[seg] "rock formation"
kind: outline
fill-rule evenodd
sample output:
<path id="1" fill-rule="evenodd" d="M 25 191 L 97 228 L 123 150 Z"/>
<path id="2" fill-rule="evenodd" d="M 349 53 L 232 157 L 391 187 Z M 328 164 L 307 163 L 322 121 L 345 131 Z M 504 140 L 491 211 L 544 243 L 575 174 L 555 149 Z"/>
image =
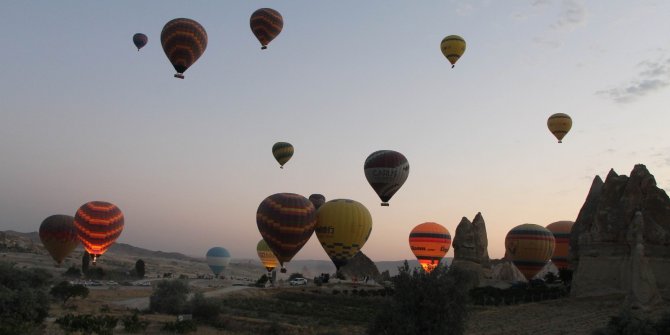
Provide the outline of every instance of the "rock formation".
<path id="1" fill-rule="evenodd" d="M 632 229 L 641 222 L 643 240 L 640 244 L 643 248 L 644 255 L 639 255 L 646 262 L 656 280 L 657 288 L 666 294 L 670 294 L 670 278 L 666 274 L 670 272 L 670 199 L 664 191 L 656 186 L 656 181 L 644 165 L 636 165 L 629 177 L 610 171 L 604 183 L 599 177 L 595 178 L 584 204 L 578 215 L 571 233 L 570 248 L 570 264 L 574 271 L 572 289 L 573 296 L 589 296 L 616 293 L 629 293 L 631 286 L 631 260 L 636 257 L 634 251 L 637 245 L 632 246 L 627 238 L 633 234 Z"/>
<path id="2" fill-rule="evenodd" d="M 364 279 L 366 276 L 377 281 L 380 276 L 380 273 L 376 266 L 374 262 L 361 252 L 359 251 L 353 258 L 348 261 L 346 265 L 342 266 L 338 271 L 347 278 L 351 279 L 355 278 L 360 281 Z"/>
<path id="3" fill-rule="evenodd" d="M 487 249 L 488 245 L 485 222 L 480 212 L 477 214 L 471 223 L 466 217 L 463 217 L 456 230 L 452 245 L 454 249 L 454 258 L 451 267 L 466 271 L 471 273 L 471 277 L 475 279 L 471 286 L 477 286 L 482 279 L 490 277 L 490 262 Z"/>
<path id="4" fill-rule="evenodd" d="M 630 262 L 630 282 L 629 291 L 626 297 L 626 305 L 634 309 L 647 309 L 659 303 L 661 299 L 657 287 L 655 277 L 644 254 L 644 222 L 642 214 L 639 210 L 636 213 L 626 238 L 631 249 Z"/>

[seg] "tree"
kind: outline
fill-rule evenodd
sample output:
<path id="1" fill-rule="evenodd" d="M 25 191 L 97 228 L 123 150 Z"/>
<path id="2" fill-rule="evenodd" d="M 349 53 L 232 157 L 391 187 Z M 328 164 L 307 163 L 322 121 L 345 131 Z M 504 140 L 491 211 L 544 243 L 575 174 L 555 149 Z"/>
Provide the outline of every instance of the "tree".
<path id="1" fill-rule="evenodd" d="M 69 267 L 63 275 L 64 277 L 79 278 L 81 277 L 81 272 L 79 268 L 73 265 Z"/>
<path id="2" fill-rule="evenodd" d="M 370 335 L 383 334 L 393 335 L 428 334 L 463 334 L 465 330 L 467 293 L 463 283 L 467 281 L 464 274 L 456 269 L 448 270 L 441 264 L 430 273 L 416 270 L 410 271 L 407 261 L 403 266 L 399 268 L 399 274 L 391 279 L 394 284 L 394 293 L 391 301 L 383 307 L 368 329 Z"/>
<path id="3" fill-rule="evenodd" d="M 142 259 L 138 259 L 135 264 L 135 271 L 136 275 L 140 278 L 144 278 L 145 274 L 145 263 Z"/>
<path id="4" fill-rule="evenodd" d="M 84 253 L 82 257 L 82 270 L 81 270 L 84 275 L 86 275 L 89 269 L 90 261 L 90 257 L 87 251 L 84 251 Z"/>
<path id="5" fill-rule="evenodd" d="M 46 271 L 39 269 L 26 270 L 17 268 L 12 264 L 0 262 L 0 334 L 28 334 L 38 329 L 48 314 L 49 306 L 50 301 L 47 292 L 50 276 Z"/>
<path id="6" fill-rule="evenodd" d="M 89 289 L 82 285 L 77 284 L 73 285 L 67 281 L 63 281 L 56 285 L 50 290 L 50 294 L 56 298 L 63 301 L 62 302 L 64 306 L 69 299 L 77 297 L 86 298 L 89 293 Z"/>
<path id="7" fill-rule="evenodd" d="M 150 298 L 150 310 L 155 312 L 171 314 L 179 314 L 183 312 L 188 308 L 187 303 L 187 295 L 190 291 L 186 282 L 181 280 L 161 280 L 156 286 Z"/>

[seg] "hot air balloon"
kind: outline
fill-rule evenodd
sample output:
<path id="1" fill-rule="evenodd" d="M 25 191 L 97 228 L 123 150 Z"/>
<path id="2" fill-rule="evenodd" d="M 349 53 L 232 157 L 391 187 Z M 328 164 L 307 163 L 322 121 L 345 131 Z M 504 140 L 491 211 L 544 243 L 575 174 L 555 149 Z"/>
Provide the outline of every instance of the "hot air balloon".
<path id="1" fill-rule="evenodd" d="M 289 262 L 310 238 L 316 225 L 316 211 L 313 204 L 306 198 L 300 195 L 291 193 L 279 193 L 270 196 L 263 200 L 258 208 L 256 219 L 258 228 L 263 238 L 276 256 L 282 267 L 281 272 L 285 273 L 284 263 Z"/>
<path id="2" fill-rule="evenodd" d="M 409 172 L 409 164 L 405 156 L 398 152 L 390 150 L 381 150 L 375 152 L 368 156 L 364 164 L 364 170 L 366 178 L 369 183 L 378 195 L 382 201 L 381 206 L 389 206 L 388 202 L 395 193 L 397 192 L 407 179 Z"/>
<path id="3" fill-rule="evenodd" d="M 45 248 L 56 262 L 59 266 L 65 258 L 79 245 L 79 240 L 77 236 L 77 231 L 73 221 L 75 219 L 71 216 L 65 215 L 51 215 L 42 222 L 39 229 L 39 236 Z"/>
<path id="4" fill-rule="evenodd" d="M 553 234 L 548 230 L 541 226 L 533 224 L 522 224 L 509 231 L 505 239 L 506 255 L 527 279 L 529 281 L 543 268 L 551 257 L 555 247 L 555 240 Z"/>
<path id="5" fill-rule="evenodd" d="M 417 258 L 419 263 L 428 274 L 437 267 L 442 259 L 447 253 L 451 245 L 451 236 L 448 230 L 440 224 L 432 222 L 425 222 L 414 227 L 410 233 L 409 238 L 409 244 L 412 251 Z"/>
<path id="6" fill-rule="evenodd" d="M 568 259 L 571 230 L 574 222 L 570 221 L 558 221 L 550 224 L 546 227 L 549 231 L 551 231 L 555 239 L 555 248 L 551 260 L 552 262 L 559 270 L 564 269 L 568 269 Z"/>
<path id="7" fill-rule="evenodd" d="M 207 251 L 206 256 L 206 260 L 207 264 L 210 268 L 216 277 L 218 277 L 220 273 L 224 271 L 228 265 L 230 261 L 230 254 L 225 248 L 221 247 L 212 247 Z"/>
<path id="8" fill-rule="evenodd" d="M 105 253 L 109 247 L 113 244 L 120 235 L 124 227 L 124 215 L 118 207 L 111 203 L 100 201 L 91 201 L 81 206 L 77 211 L 74 218 L 74 224 L 77 230 L 78 237 L 85 249 L 91 255 L 93 265 L 95 265 L 98 257 Z"/>
<path id="9" fill-rule="evenodd" d="M 325 196 L 324 196 L 321 194 L 311 194 L 308 199 L 310 200 L 315 207 L 316 211 L 317 210 L 326 202 Z"/>
<path id="10" fill-rule="evenodd" d="M 170 21 L 164 26 L 161 35 L 161 43 L 164 51 L 167 57 L 177 72 L 174 76 L 177 78 L 184 79 L 183 73 L 201 57 L 207 46 L 207 34 L 204 28 L 197 22 L 193 20 L 185 18 L 178 18 Z"/>
<path id="11" fill-rule="evenodd" d="M 257 245 L 257 253 L 264 267 L 267 269 L 268 273 L 272 271 L 279 263 L 276 257 L 264 239 L 261 239 Z"/>
<path id="12" fill-rule="evenodd" d="M 253 33 L 262 45 L 261 49 L 266 49 L 268 44 L 279 35 L 283 27 L 283 19 L 280 13 L 274 9 L 266 8 L 262 8 L 255 11 L 250 18 L 250 26 Z"/>
<path id="13" fill-rule="evenodd" d="M 563 138 L 570 130 L 572 126 L 572 120 L 570 116 L 566 114 L 562 113 L 557 113 L 550 116 L 547 121 L 547 125 L 551 133 L 558 139 L 558 143 L 562 143 Z"/>
<path id="14" fill-rule="evenodd" d="M 347 199 L 337 199 L 326 202 L 317 213 L 317 222 L 315 232 L 322 246 L 338 270 L 357 254 L 366 242 L 371 232 L 372 226 L 372 219 L 369 211 L 364 205 L 356 201 Z"/>
<path id="15" fill-rule="evenodd" d="M 278 142 L 273 145 L 272 149 L 272 153 L 274 157 L 280 165 L 283 170 L 283 165 L 289 161 L 293 155 L 294 151 L 294 147 L 290 143 L 284 142 Z"/>
<path id="16" fill-rule="evenodd" d="M 133 37 L 133 43 L 134 43 L 138 50 L 138 51 L 147 44 L 148 40 L 148 37 L 144 34 L 140 33 L 136 33 Z"/>
<path id="17" fill-rule="evenodd" d="M 463 54 L 466 48 L 466 44 L 465 40 L 461 37 L 457 35 L 450 35 L 441 40 L 440 48 L 443 54 L 449 61 L 452 65 L 452 69 L 455 65 L 455 64 Z"/>

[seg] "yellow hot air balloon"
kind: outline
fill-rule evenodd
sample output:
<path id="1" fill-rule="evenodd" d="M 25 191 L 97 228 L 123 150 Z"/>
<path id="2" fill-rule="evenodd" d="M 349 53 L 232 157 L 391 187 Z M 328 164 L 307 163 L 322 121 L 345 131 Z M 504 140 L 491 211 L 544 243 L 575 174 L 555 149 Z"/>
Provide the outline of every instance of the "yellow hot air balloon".
<path id="1" fill-rule="evenodd" d="M 457 35 L 450 35 L 441 40 L 440 48 L 443 54 L 449 61 L 452 65 L 452 69 L 455 65 L 455 64 L 464 53 L 466 48 L 466 44 L 465 40 L 461 37 Z"/>
<path id="2" fill-rule="evenodd" d="M 371 232 L 372 226 L 372 218 L 367 208 L 362 204 L 356 201 L 347 199 L 336 199 L 327 202 L 321 206 L 317 213 L 317 223 L 315 231 L 318 238 L 322 246 L 335 265 L 338 270 L 357 254 L 366 242 Z"/>
<path id="3" fill-rule="evenodd" d="M 263 238 L 257 243 L 257 253 L 264 267 L 270 272 L 279 265 L 279 261 Z"/>
<path id="4" fill-rule="evenodd" d="M 570 130 L 572 126 L 572 120 L 570 116 L 566 114 L 562 113 L 557 113 L 550 116 L 547 121 L 547 125 L 551 133 L 558 139 L 558 143 L 562 143 L 563 138 Z"/>
<path id="5" fill-rule="evenodd" d="M 509 231 L 505 239 L 506 256 L 510 258 L 512 262 L 529 281 L 544 267 L 551 257 L 555 247 L 555 239 L 551 231 L 541 226 L 534 224 L 522 224 Z"/>
<path id="6" fill-rule="evenodd" d="M 278 142 L 273 145 L 272 149 L 272 153 L 277 162 L 281 165 L 279 167 L 283 169 L 284 164 L 285 164 L 290 160 L 294 153 L 294 147 L 290 143 L 286 142 Z"/>

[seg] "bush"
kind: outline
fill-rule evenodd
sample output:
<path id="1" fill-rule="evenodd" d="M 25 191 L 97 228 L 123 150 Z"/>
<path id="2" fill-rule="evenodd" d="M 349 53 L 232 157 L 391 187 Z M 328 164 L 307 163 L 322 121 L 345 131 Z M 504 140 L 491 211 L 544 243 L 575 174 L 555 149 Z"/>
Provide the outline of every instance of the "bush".
<path id="1" fill-rule="evenodd" d="M 122 321 L 124 326 L 124 330 L 129 333 L 137 333 L 144 332 L 148 326 L 149 322 L 145 320 L 140 320 L 138 314 L 140 314 L 136 311 L 130 316 L 125 316 Z"/>
<path id="2" fill-rule="evenodd" d="M 94 316 L 89 314 L 83 315 L 76 315 L 68 314 L 55 320 L 55 323 L 59 325 L 63 330 L 69 333 L 72 332 L 81 332 L 84 334 L 96 333 L 100 335 L 112 335 L 118 321 L 116 317 L 105 315 Z"/>
<path id="3" fill-rule="evenodd" d="M 163 325 L 162 330 L 170 332 L 179 333 L 181 334 L 186 333 L 193 332 L 197 331 L 197 327 L 196 323 L 192 320 L 185 320 L 183 321 L 167 322 Z"/>
<path id="4" fill-rule="evenodd" d="M 201 320 L 212 320 L 216 318 L 221 312 L 221 306 L 217 300 L 209 298 L 205 298 L 203 294 L 199 292 L 194 295 L 191 301 L 191 312 L 194 319 Z"/>
<path id="5" fill-rule="evenodd" d="M 85 274 L 88 279 L 99 280 L 103 279 L 105 276 L 105 272 L 103 268 L 98 266 L 91 268 L 87 270 Z"/>
<path id="6" fill-rule="evenodd" d="M 135 264 L 135 275 L 139 278 L 144 278 L 145 274 L 145 263 L 142 259 L 138 259 Z"/>
<path id="7" fill-rule="evenodd" d="M 410 272 L 409 266 L 406 261 L 404 266 L 399 268 L 399 274 L 392 279 L 395 287 L 395 293 L 391 301 L 385 305 L 370 325 L 368 329 L 370 335 L 382 334 L 397 335 L 424 334 L 463 334 L 465 330 L 465 323 L 467 315 L 466 308 L 467 297 L 463 285 L 463 274 L 455 269 L 448 272 L 445 266 L 440 265 L 430 273 L 421 272 L 416 269 Z"/>
<path id="8" fill-rule="evenodd" d="M 0 261 L 0 334 L 27 334 L 39 328 L 43 320 L 47 317 L 50 303 L 47 292 L 50 276 L 47 272 L 38 269 L 28 270 L 16 268 L 11 264 Z"/>
<path id="9" fill-rule="evenodd" d="M 642 314 L 643 313 L 636 313 L 629 309 L 625 309 L 617 316 L 612 317 L 606 327 L 593 332 L 594 335 L 635 335 L 639 334 L 644 335 L 663 335 L 670 334 L 670 314 L 666 314 L 659 320 L 655 322 Z"/>
<path id="10" fill-rule="evenodd" d="M 73 265 L 74 266 L 70 266 L 63 275 L 65 277 L 76 278 L 80 278 L 81 276 L 81 272 L 79 268 Z"/>
<path id="11" fill-rule="evenodd" d="M 50 294 L 57 299 L 62 300 L 62 304 L 65 305 L 70 298 L 81 297 L 82 299 L 87 297 L 89 293 L 89 289 L 82 285 L 78 284 L 72 285 L 67 281 L 63 281 L 51 288 Z"/>
<path id="12" fill-rule="evenodd" d="M 177 280 L 161 280 L 155 287 L 151 296 L 150 297 L 150 310 L 154 312 L 172 314 L 176 315 L 186 311 L 188 307 L 187 302 L 187 295 L 189 292 L 189 288 L 185 281 Z"/>
<path id="13" fill-rule="evenodd" d="M 267 282 L 270 280 L 266 274 L 263 274 L 256 282 L 254 285 L 256 287 L 265 287 Z"/>

